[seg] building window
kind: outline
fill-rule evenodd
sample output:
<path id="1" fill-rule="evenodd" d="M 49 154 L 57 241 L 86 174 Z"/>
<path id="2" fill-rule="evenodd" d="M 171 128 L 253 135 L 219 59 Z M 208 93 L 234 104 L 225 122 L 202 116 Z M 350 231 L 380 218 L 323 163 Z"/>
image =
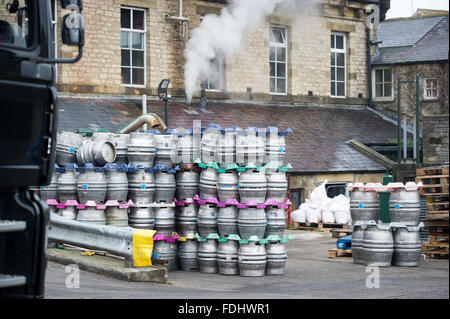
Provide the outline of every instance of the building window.
<path id="1" fill-rule="evenodd" d="M 332 33 L 331 36 L 331 97 L 346 97 L 346 35 L 339 33 Z"/>
<path id="2" fill-rule="evenodd" d="M 347 196 L 346 191 L 347 187 L 347 183 L 327 183 L 325 186 L 326 191 L 329 198 L 333 198 L 341 194 Z"/>
<path id="3" fill-rule="evenodd" d="M 223 57 L 220 55 L 210 61 L 210 68 L 211 74 L 209 74 L 208 79 L 202 81 L 201 85 L 201 89 L 204 89 L 208 91 L 222 91 L 223 71 Z"/>
<path id="4" fill-rule="evenodd" d="M 270 30 L 270 94 L 287 94 L 287 63 L 288 59 L 287 52 L 287 29 L 283 27 L 271 27 Z"/>
<path id="5" fill-rule="evenodd" d="M 385 69 L 375 69 L 374 71 L 375 75 L 374 73 L 375 97 L 378 98 L 387 98 L 385 97 L 391 98 L 393 95 L 393 84 L 392 69 L 388 68 L 383 68 Z"/>
<path id="6" fill-rule="evenodd" d="M 438 98 L 438 84 L 437 79 L 425 79 L 424 82 L 424 99 L 429 100 L 433 100 Z"/>
<path id="7" fill-rule="evenodd" d="M 146 12 L 144 9 L 129 8 L 121 7 L 121 64 L 122 84 L 130 86 L 145 86 L 146 82 L 146 63 L 145 59 L 146 53 L 146 18 L 145 20 Z"/>

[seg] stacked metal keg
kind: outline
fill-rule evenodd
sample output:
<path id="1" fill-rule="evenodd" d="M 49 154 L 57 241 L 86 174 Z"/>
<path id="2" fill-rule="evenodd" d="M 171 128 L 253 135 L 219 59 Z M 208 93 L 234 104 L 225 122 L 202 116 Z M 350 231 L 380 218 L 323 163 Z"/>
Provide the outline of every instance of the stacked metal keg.
<path id="1" fill-rule="evenodd" d="M 57 202 L 63 204 L 59 206 L 55 206 L 58 210 L 58 214 L 64 217 L 71 219 L 76 219 L 78 210 L 74 204 L 78 201 L 77 187 L 78 173 L 76 170 L 77 166 L 76 164 L 67 164 L 63 167 L 56 168 L 54 173 L 57 177 L 57 194 L 56 198 Z M 41 197 L 45 196 L 41 192 Z"/>
<path id="2" fill-rule="evenodd" d="M 286 151 L 286 147 L 285 136 L 293 131 L 289 129 L 283 134 L 279 134 L 278 127 L 268 127 L 266 133 L 265 147 L 265 151 L 264 164 L 270 163 L 274 163 L 274 164 L 279 166 L 283 166 L 285 158 Z"/>
<path id="3" fill-rule="evenodd" d="M 216 161 L 217 151 L 217 144 L 220 137 L 221 139 L 221 126 L 214 124 L 210 124 L 206 129 L 202 129 L 202 133 L 201 142 L 200 146 L 201 158 L 204 163 L 210 163 Z"/>
<path id="4" fill-rule="evenodd" d="M 167 234 L 175 230 L 174 221 L 173 199 L 176 186 L 173 166 L 176 162 L 170 162 L 172 157 L 176 159 L 177 145 L 177 138 L 172 136 L 168 133 L 170 143 L 161 142 L 157 145 L 155 136 L 160 134 L 154 131 L 144 132 L 136 132 L 129 134 L 115 134 L 101 129 L 93 133 L 87 130 L 80 129 L 75 133 L 62 131 L 58 133 L 57 142 L 56 162 L 59 166 L 49 187 L 41 187 L 41 196 L 47 200 L 51 200 L 58 205 L 51 206 L 53 210 L 58 207 L 60 214 L 70 218 L 88 222 L 98 222 L 116 226 L 128 226 L 146 229 L 156 229 Z M 156 158 L 161 165 L 154 165 Z"/>
<path id="5" fill-rule="evenodd" d="M 225 129 L 221 129 L 221 133 L 217 140 L 217 148 L 215 154 L 215 160 L 221 168 L 225 168 L 229 165 L 236 163 L 236 144 L 238 132 L 236 127 L 228 127 Z"/>
<path id="6" fill-rule="evenodd" d="M 259 130 L 254 127 L 250 127 L 243 131 L 239 131 L 236 136 L 236 163 L 242 166 L 252 163 L 259 167 L 264 163 L 264 159 L 266 150 L 265 137 L 266 130 L 264 130 L 264 134 L 261 134 L 263 130 Z"/>
<path id="7" fill-rule="evenodd" d="M 198 210 L 198 265 L 200 272 L 228 275 L 257 276 L 283 274 L 287 256 L 283 240 L 284 230 L 286 226 L 284 203 L 288 185 L 285 172 L 277 170 L 284 162 L 285 146 L 284 138 L 274 139 L 266 145 L 266 135 L 272 132 L 268 129 L 249 128 L 243 131 L 233 127 L 223 129 L 219 126 L 213 124 L 203 130 L 200 149 L 201 157 L 197 162 L 202 169 L 199 179 Z M 263 163 L 271 163 L 270 170 L 263 167 Z M 273 160 L 265 159 L 268 153 Z M 278 145 L 269 145 L 273 142 Z M 279 132 L 276 128 L 272 131 Z"/>
<path id="8" fill-rule="evenodd" d="M 169 129 L 164 133 L 152 131 L 116 134 L 105 131 L 91 132 L 79 129 L 77 133 L 62 132 L 58 135 L 57 166 L 51 184 L 40 189 L 42 198 L 50 201 L 54 211 L 66 217 L 86 222 L 155 230 L 153 257 L 154 261 L 167 260 L 169 270 L 178 269 L 228 275 L 257 276 L 283 273 L 287 257 L 284 237 L 287 182 L 285 172 L 277 169 L 282 165 L 285 152 L 285 143 L 283 134 L 272 140 L 277 145 L 271 145 L 266 137 L 272 130 L 250 128 L 244 131 L 232 127 L 225 129 L 212 123 L 207 129 L 202 129 L 201 139 L 197 142 L 192 131 L 178 132 Z M 262 166 L 270 162 L 267 169 Z M 280 156 L 273 160 L 274 155 Z"/>
<path id="9" fill-rule="evenodd" d="M 129 165 L 127 174 L 128 180 L 128 189 L 127 200 L 132 202 L 129 213 L 129 226 L 136 228 L 153 230 L 155 226 L 155 217 L 152 205 L 154 201 L 154 196 L 156 187 L 153 169 L 140 164 L 135 166 Z"/>
<path id="10" fill-rule="evenodd" d="M 169 237 L 175 232 L 175 221 L 174 204 L 173 200 L 176 188 L 175 179 L 175 173 L 178 168 L 173 168 L 176 163 L 176 136 L 173 136 L 171 132 L 163 133 L 157 131 L 151 130 L 146 132 L 139 132 L 131 133 L 127 156 L 129 165 L 128 175 L 129 183 L 128 200 L 132 202 L 130 206 L 129 225 L 136 228 L 156 230 L 156 234 L 160 234 Z"/>
<path id="11" fill-rule="evenodd" d="M 59 131 L 57 136 L 56 151 L 56 163 L 61 166 L 65 166 L 66 164 L 77 163 L 77 156 L 78 150 L 83 144 L 83 136 L 78 134 L 66 131 Z"/>
<path id="12" fill-rule="evenodd" d="M 421 253 L 421 246 L 420 229 L 424 226 L 420 221 L 420 198 L 419 194 L 420 184 L 410 183 L 391 183 L 385 186 L 380 184 L 369 183 L 367 184 L 357 183 L 348 185 L 350 193 L 350 207 L 353 231 L 352 238 L 352 253 L 354 263 L 358 264 L 382 266 L 418 266 Z M 380 205 L 378 191 L 390 191 L 390 223 L 384 223 L 379 220 Z"/>
<path id="13" fill-rule="evenodd" d="M 194 164 L 195 160 L 198 156 L 199 152 L 199 146 L 194 143 L 193 130 L 186 130 L 183 132 L 178 132 L 177 151 L 178 159 L 182 169 L 176 173 L 175 178 L 176 187 L 175 196 L 176 205 L 175 210 L 175 226 L 177 233 L 180 237 L 178 239 L 177 262 L 180 269 L 186 271 L 198 271 L 198 242 L 195 236 L 198 231 L 198 216 L 199 208 L 194 199 L 199 193 L 200 170 Z"/>
<path id="14" fill-rule="evenodd" d="M 106 174 L 106 164 L 116 161 L 116 150 L 109 133 L 103 132 L 88 133 L 84 130 L 80 130 L 76 133 L 64 131 L 58 131 L 56 145 L 56 164 L 50 185 L 41 187 L 40 192 L 40 197 L 48 202 L 51 211 L 69 219 L 99 224 L 107 224 L 107 211 L 106 202 L 121 191 L 123 196 L 123 190 L 127 181 L 117 181 L 113 173 Z M 112 180 L 111 189 L 108 180 Z"/>
<path id="15" fill-rule="evenodd" d="M 178 245 L 176 239 L 179 237 L 175 235 L 168 237 L 161 235 L 155 235 L 153 238 L 154 243 L 153 246 L 152 261 L 155 265 L 159 261 L 163 261 L 167 262 L 167 265 L 163 264 L 163 267 L 167 268 L 167 270 L 174 270 L 178 269 L 178 260 L 177 255 L 178 249 Z"/>
<path id="16" fill-rule="evenodd" d="M 178 269 L 178 262 L 177 255 L 178 247 L 176 231 L 175 212 L 175 203 L 176 181 L 175 174 L 179 171 L 178 162 L 179 164 L 178 147 L 178 135 L 172 130 L 167 130 L 164 134 L 154 130 L 151 130 L 141 134 L 147 134 L 152 136 L 152 143 L 147 142 L 146 149 L 148 158 L 147 159 L 146 167 L 139 167 L 141 171 L 136 178 L 150 182 L 145 186 L 141 186 L 141 191 L 149 189 L 150 195 L 146 197 L 146 203 L 132 205 L 132 210 L 135 209 L 135 221 L 144 221 L 148 224 L 144 229 L 152 229 L 156 231 L 154 238 L 153 256 L 153 260 L 163 260 L 168 262 L 167 269 L 172 270 Z M 145 173 L 141 172 L 144 168 Z M 132 214 L 130 210 L 130 219 Z"/>
<path id="17" fill-rule="evenodd" d="M 418 266 L 421 254 L 421 238 L 420 229 L 424 227 L 420 220 L 421 206 L 419 191 L 422 185 L 411 182 L 405 184 L 399 183 L 391 183 L 387 185 L 391 192 L 390 197 L 390 213 L 391 223 L 393 226 L 394 252 L 392 264 L 395 266 Z"/>

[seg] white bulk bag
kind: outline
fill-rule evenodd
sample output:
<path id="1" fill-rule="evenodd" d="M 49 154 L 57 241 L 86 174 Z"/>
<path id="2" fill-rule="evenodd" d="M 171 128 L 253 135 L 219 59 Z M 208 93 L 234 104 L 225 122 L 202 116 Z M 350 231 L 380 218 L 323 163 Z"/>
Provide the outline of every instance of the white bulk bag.
<path id="1" fill-rule="evenodd" d="M 335 211 L 334 213 L 335 221 L 336 223 L 341 224 L 347 224 L 349 222 L 348 217 L 349 216 L 347 211 Z"/>
<path id="2" fill-rule="evenodd" d="M 306 213 L 307 222 L 312 223 L 319 223 L 321 220 L 321 209 L 319 208 L 315 208 L 310 206 Z"/>
<path id="3" fill-rule="evenodd" d="M 333 212 L 332 211 L 324 210 L 322 212 L 321 218 L 322 216 L 322 222 L 325 223 L 334 223 L 335 221 L 335 217 Z"/>
<path id="4" fill-rule="evenodd" d="M 329 199 L 326 193 L 326 191 L 325 186 L 327 182 L 327 180 L 324 181 L 324 182 L 313 190 L 310 197 L 309 205 L 312 207 L 317 208 L 321 208 L 322 210 L 322 206 L 327 204 Z"/>

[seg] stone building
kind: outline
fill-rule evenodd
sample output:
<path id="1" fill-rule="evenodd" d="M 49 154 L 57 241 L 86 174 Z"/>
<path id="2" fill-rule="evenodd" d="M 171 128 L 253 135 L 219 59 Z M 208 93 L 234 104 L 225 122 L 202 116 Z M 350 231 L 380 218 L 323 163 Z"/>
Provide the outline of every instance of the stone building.
<path id="1" fill-rule="evenodd" d="M 423 125 L 423 164 L 427 166 L 444 165 L 449 165 L 449 117 L 447 113 L 443 115 L 438 115 L 424 116 L 422 121 Z"/>
<path id="2" fill-rule="evenodd" d="M 403 81 L 414 81 L 419 75 L 420 126 L 422 146 L 422 165 L 429 165 L 448 164 L 448 124 L 449 102 L 448 53 L 449 47 L 448 26 L 449 28 L 448 15 L 427 15 L 422 13 L 410 18 L 394 19 L 382 22 L 376 33 L 377 40 L 381 41 L 372 59 L 372 81 L 373 103 L 375 108 L 389 115 L 393 118 L 397 118 L 398 106 L 398 77 Z M 406 117 L 406 123 L 411 126 L 415 123 L 416 109 L 416 83 L 401 83 L 400 117 Z"/>
<path id="3" fill-rule="evenodd" d="M 198 90 L 191 105 L 186 104 L 184 81 L 184 50 L 189 36 L 206 14 L 219 14 L 226 4 L 226 0 L 184 0 L 181 20 L 169 18 L 179 16 L 179 0 L 84 0 L 83 4 L 86 29 L 86 41 L 83 60 L 74 65 L 58 65 L 57 87 L 60 92 L 60 129 L 76 130 L 81 127 L 93 130 L 100 128 L 116 131 L 141 113 L 141 94 L 147 95 L 147 110 L 164 118 L 164 104 L 157 99 L 157 87 L 162 79 L 171 78 L 169 93 L 176 99 L 169 103 L 170 127 L 191 127 L 193 120 L 201 120 L 204 125 L 215 123 L 225 126 L 236 125 L 242 128 L 276 126 L 282 129 L 290 128 L 295 132 L 287 138 L 288 161 L 294 166 L 289 171 L 290 195 L 295 208 L 309 196 L 313 189 L 327 179 L 330 196 L 344 192 L 346 184 L 352 182 L 380 182 L 387 169 L 393 168 L 352 146 L 348 141 L 353 140 L 364 144 L 388 142 L 395 138 L 395 122 L 368 108 L 368 51 L 366 22 L 368 15 L 365 10 L 369 1 L 318 0 L 305 2 L 319 3 L 311 14 L 295 13 L 271 14 L 255 31 L 244 34 L 240 51 L 231 58 L 227 58 L 218 63 L 218 82 L 205 81 L 198 84 Z M 76 49 L 58 44 L 55 49 L 58 57 L 69 58 L 76 55 Z M 205 88 L 208 102 L 205 110 L 198 107 L 199 90 Z M 380 0 L 382 20 L 389 6 L 389 1 Z M 57 4 L 55 8 L 57 17 L 62 17 L 65 13 Z M 271 56 L 271 51 L 283 54 Z"/>
<path id="4" fill-rule="evenodd" d="M 366 105 L 368 96 L 367 79 L 366 14 L 367 1 L 316 0 L 303 2 L 311 4 L 306 14 L 301 12 L 270 15 L 256 31 L 244 35 L 239 52 L 231 58 L 224 59 L 218 69 L 220 82 L 212 87 L 207 87 L 207 98 L 219 99 L 295 102 L 309 104 Z M 226 4 L 226 0 L 185 0 L 181 11 L 186 23 L 166 17 L 179 15 L 179 1 L 173 0 L 83 0 L 86 31 L 86 41 L 83 60 L 74 65 L 60 65 L 58 71 L 58 89 L 62 92 L 125 95 L 142 95 L 155 96 L 159 82 L 164 78 L 171 78 L 170 94 L 184 99 L 184 50 L 190 32 L 197 27 L 205 14 L 218 14 Z M 69 58 L 77 54 L 75 49 L 57 44 L 57 57 Z M 281 47 L 279 60 L 270 59 L 270 47 Z M 56 1 L 56 15 L 60 17 L 66 13 Z M 271 39 L 273 32 L 281 35 L 280 41 Z M 274 63 L 278 66 L 276 76 L 273 69 Z M 330 60 L 330 55 L 337 57 L 334 62 Z M 58 29 L 59 18 L 55 23 Z M 273 84 L 276 77 L 277 87 Z"/>
<path id="5" fill-rule="evenodd" d="M 373 100 L 376 107 L 386 112 L 393 114 L 397 114 L 398 76 L 402 81 L 414 80 L 417 74 L 420 79 L 420 93 L 421 115 L 427 116 L 429 115 L 448 114 L 448 91 L 449 87 L 448 76 L 448 51 L 449 47 L 448 28 L 448 14 L 440 16 L 407 18 L 387 20 L 381 23 L 377 31 L 377 41 L 381 41 L 375 54 L 372 58 L 372 82 Z M 406 84 L 402 84 L 402 112 L 406 112 L 411 119 L 415 113 L 415 83 Z"/>

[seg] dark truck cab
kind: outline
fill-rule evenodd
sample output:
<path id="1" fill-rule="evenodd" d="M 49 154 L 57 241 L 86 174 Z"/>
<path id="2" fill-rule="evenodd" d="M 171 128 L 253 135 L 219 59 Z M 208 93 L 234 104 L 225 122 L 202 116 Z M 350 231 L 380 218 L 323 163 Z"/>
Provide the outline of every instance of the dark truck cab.
<path id="1" fill-rule="evenodd" d="M 57 93 L 54 87 L 56 75 L 55 63 L 75 63 L 81 58 L 84 41 L 84 22 L 81 13 L 81 1 L 61 0 L 61 7 L 69 12 L 62 18 L 61 39 L 63 44 L 78 46 L 79 54 L 74 60 L 58 59 L 54 57 L 52 15 L 51 0 L 0 0 L 0 298 L 42 298 L 44 294 L 44 283 L 47 260 L 46 255 L 46 233 L 49 216 L 48 207 L 30 188 L 49 184 L 54 165 L 56 136 L 58 119 Z"/>

